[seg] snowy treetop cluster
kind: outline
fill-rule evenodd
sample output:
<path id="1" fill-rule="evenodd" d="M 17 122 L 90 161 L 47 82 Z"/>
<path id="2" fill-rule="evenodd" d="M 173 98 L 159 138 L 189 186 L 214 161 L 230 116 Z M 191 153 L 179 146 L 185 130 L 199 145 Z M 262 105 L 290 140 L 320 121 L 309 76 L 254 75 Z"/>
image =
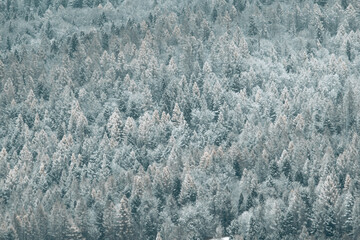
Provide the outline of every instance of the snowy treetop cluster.
<path id="1" fill-rule="evenodd" d="M 142 0 L 2 0 L 0 7 L 0 239 L 122 239 L 169 240 L 222 238 L 241 239 L 360 239 L 360 3 L 356 0 L 214 0 L 210 1 Z"/>

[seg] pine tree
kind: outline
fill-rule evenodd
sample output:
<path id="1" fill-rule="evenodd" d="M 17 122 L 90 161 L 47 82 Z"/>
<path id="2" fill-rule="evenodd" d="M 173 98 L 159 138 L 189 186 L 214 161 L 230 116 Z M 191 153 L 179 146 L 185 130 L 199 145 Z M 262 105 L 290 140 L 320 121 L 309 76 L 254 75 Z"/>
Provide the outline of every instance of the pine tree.
<path id="1" fill-rule="evenodd" d="M 84 200 L 81 198 L 77 200 L 77 203 L 75 209 L 75 223 L 76 225 L 79 229 L 83 237 L 87 238 L 88 235 L 86 234 L 88 229 L 88 218 L 87 207 L 85 204 Z"/>
<path id="2" fill-rule="evenodd" d="M 20 153 L 20 159 L 23 165 L 25 166 L 28 173 L 32 170 L 33 162 L 32 164 L 33 158 L 32 154 L 29 150 L 27 146 L 27 144 L 26 143 Z"/>
<path id="3" fill-rule="evenodd" d="M 297 233 L 296 232 L 296 231 L 294 215 L 292 211 L 287 211 L 283 220 L 283 225 L 282 223 L 283 229 L 283 231 L 284 235 L 288 235 L 292 236 Z"/>
<path id="4" fill-rule="evenodd" d="M 280 161 L 281 163 L 282 161 L 282 171 L 287 178 L 291 181 L 292 179 L 292 170 L 291 165 L 288 154 L 286 150 L 284 150 L 281 156 Z"/>
<path id="5" fill-rule="evenodd" d="M 133 118 L 132 117 L 128 117 L 126 121 L 123 129 L 124 135 L 124 141 L 126 144 L 133 143 L 135 142 L 135 138 L 136 124 Z"/>
<path id="6" fill-rule="evenodd" d="M 351 193 L 348 191 L 345 195 L 344 203 L 345 209 L 344 216 L 342 216 L 345 221 L 341 224 L 343 224 L 343 230 L 346 235 L 350 237 L 352 236 L 353 232 L 353 213 L 354 199 Z"/>
<path id="7" fill-rule="evenodd" d="M 101 173 L 100 173 L 102 180 L 103 181 L 105 182 L 111 174 L 112 171 L 111 162 L 105 153 L 102 158 L 101 169 Z"/>
<path id="8" fill-rule="evenodd" d="M 247 235 L 249 239 L 256 239 L 258 235 L 259 227 L 258 223 L 257 222 L 257 221 L 254 216 L 251 216 L 249 224 L 249 229 L 248 227 Z"/>
<path id="9" fill-rule="evenodd" d="M 79 228 L 76 226 L 72 219 L 68 220 L 66 235 L 66 239 L 71 240 L 75 240 L 84 239 Z"/>
<path id="10" fill-rule="evenodd" d="M 186 173 L 185 177 L 181 186 L 181 191 L 179 196 L 180 198 L 180 202 L 185 205 L 186 204 L 189 202 L 195 202 L 197 197 L 197 190 L 192 178 L 190 174 Z"/>
<path id="11" fill-rule="evenodd" d="M 240 52 L 242 55 L 242 57 L 247 58 L 250 56 L 250 55 L 247 42 L 245 38 L 243 36 L 240 41 L 240 47 L 239 45 L 240 51 Z"/>
<path id="12" fill-rule="evenodd" d="M 219 193 L 221 201 L 220 206 L 220 210 L 219 214 L 221 225 L 225 230 L 231 223 L 234 218 L 235 217 L 232 209 L 232 205 L 230 197 L 230 193 L 228 189 L 224 191 Z"/>
<path id="13" fill-rule="evenodd" d="M 36 210 L 35 217 L 37 224 L 37 225 L 39 232 L 39 237 L 40 239 L 44 239 L 48 238 L 48 217 L 46 213 L 43 208 L 42 204 L 41 203 L 37 206 Z"/>
<path id="14" fill-rule="evenodd" d="M 316 38 L 320 43 L 321 44 L 323 43 L 324 39 L 324 34 L 325 32 L 323 24 L 318 18 L 315 23 L 316 33 Z"/>
<path id="15" fill-rule="evenodd" d="M 324 218 L 324 230 L 325 236 L 330 237 L 334 236 L 336 231 L 336 226 L 335 217 L 333 209 L 328 209 Z"/>
<path id="16" fill-rule="evenodd" d="M 118 205 L 116 206 L 115 225 L 116 236 L 121 240 L 133 239 L 132 238 L 133 232 L 131 215 L 128 204 L 128 200 L 125 195 L 123 197 Z"/>
<path id="17" fill-rule="evenodd" d="M 244 210 L 244 205 L 243 207 L 244 199 L 243 195 L 241 192 L 238 202 L 238 215 L 242 215 L 241 214 Z"/>
<path id="18" fill-rule="evenodd" d="M 329 237 L 334 236 L 336 228 L 335 221 L 334 205 L 338 197 L 338 192 L 335 184 L 333 180 L 332 175 L 328 175 L 324 181 L 319 184 L 319 195 L 314 207 L 313 217 L 312 222 L 313 226 L 312 227 L 312 233 L 316 232 L 323 233 Z"/>
<path id="19" fill-rule="evenodd" d="M 276 160 L 274 160 L 270 162 L 270 174 L 272 178 L 279 178 L 280 176 L 279 168 Z"/>
<path id="20" fill-rule="evenodd" d="M 159 212 L 164 207 L 165 203 L 165 199 L 162 179 L 160 170 L 158 168 L 155 173 L 154 179 L 153 182 L 153 193 L 155 197 L 159 200 L 159 204 L 158 206 Z"/>
<path id="21" fill-rule="evenodd" d="M 346 43 L 346 54 L 348 58 L 349 61 L 351 62 L 353 58 L 352 53 L 352 48 L 349 40 L 347 40 Z"/>
<path id="22" fill-rule="evenodd" d="M 56 202 L 53 207 L 51 212 L 50 225 L 51 226 L 49 234 L 54 238 L 59 238 L 64 239 L 66 238 L 67 220 L 66 215 L 67 213 L 65 208 L 61 203 L 57 202 Z"/>
<path id="23" fill-rule="evenodd" d="M 107 128 L 110 134 L 110 137 L 116 140 L 116 141 L 120 141 L 120 140 L 122 136 L 122 123 L 120 115 L 120 112 L 116 109 L 112 114 L 109 119 L 108 121 Z"/>
<path id="24" fill-rule="evenodd" d="M 30 220 L 31 222 L 31 217 L 28 215 L 32 215 L 34 213 L 30 212 L 30 214 L 25 215 L 22 220 L 23 220 L 24 239 L 30 239 L 34 238 L 35 230 L 35 228 L 32 228 L 31 224 Z"/>
<path id="25" fill-rule="evenodd" d="M 172 189 L 172 195 L 176 201 L 177 199 L 178 201 L 179 196 L 181 192 L 182 187 L 182 183 L 180 179 L 176 176 L 173 178 Z"/>
<path id="26" fill-rule="evenodd" d="M 353 236 L 359 236 L 360 234 L 360 203 L 360 199 L 358 198 L 356 198 L 354 202 L 353 212 L 352 217 L 353 215 Z"/>
<path id="27" fill-rule="evenodd" d="M 250 36 L 256 36 L 258 33 L 258 29 L 255 22 L 255 18 L 254 16 L 250 16 L 249 19 L 249 28 L 248 32 Z"/>
<path id="28" fill-rule="evenodd" d="M 358 26 L 356 14 L 357 14 L 355 9 L 351 3 L 347 6 L 347 7 L 345 11 L 345 18 L 349 24 L 351 30 L 356 31 L 356 30 Z"/>
<path id="29" fill-rule="evenodd" d="M 175 105 L 172 116 L 172 121 L 175 125 L 176 126 L 180 126 L 184 124 L 185 122 L 183 115 L 183 114 L 180 109 L 177 103 L 175 103 Z"/>
<path id="30" fill-rule="evenodd" d="M 249 211 L 253 206 L 254 208 L 254 200 L 252 195 L 250 193 L 247 198 L 246 205 L 246 211 Z"/>
<path id="31" fill-rule="evenodd" d="M 6 42 L 6 49 L 9 51 L 11 51 L 12 47 L 11 41 L 9 37 L 7 37 Z"/>
<path id="32" fill-rule="evenodd" d="M 3 87 L 3 90 L 7 99 L 9 103 L 14 99 L 15 95 L 15 88 L 13 84 L 13 82 L 9 77 L 5 83 Z"/>
<path id="33" fill-rule="evenodd" d="M 353 89 L 349 86 L 346 88 L 348 88 L 345 94 L 343 104 L 344 112 L 344 116 L 343 120 L 344 118 L 345 130 L 347 134 L 353 125 L 354 125 L 355 121 L 355 110 L 354 93 Z"/>
<path id="34" fill-rule="evenodd" d="M 6 150 L 4 147 L 0 153 L 0 179 L 2 179 L 6 177 L 7 177 L 7 175 L 10 169 L 10 167 L 7 160 L 7 155 L 8 155 Z"/>
<path id="35" fill-rule="evenodd" d="M 71 40 L 69 48 L 69 56 L 72 57 L 73 57 L 75 52 L 78 51 L 79 47 L 79 42 L 76 32 L 71 38 Z"/>
<path id="36" fill-rule="evenodd" d="M 162 169 L 162 182 L 163 188 L 165 193 L 167 194 L 171 192 L 171 187 L 172 189 L 171 183 L 172 177 L 168 167 L 167 166 Z"/>
<path id="37" fill-rule="evenodd" d="M 5 77 L 5 67 L 4 63 L 0 60 L 0 79 L 2 82 Z"/>

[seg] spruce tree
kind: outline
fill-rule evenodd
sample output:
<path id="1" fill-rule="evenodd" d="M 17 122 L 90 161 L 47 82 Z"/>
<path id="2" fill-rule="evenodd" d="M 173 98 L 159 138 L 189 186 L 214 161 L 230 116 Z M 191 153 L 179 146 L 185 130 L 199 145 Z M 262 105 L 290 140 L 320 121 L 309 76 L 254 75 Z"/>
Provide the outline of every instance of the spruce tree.
<path id="1" fill-rule="evenodd" d="M 128 240 L 132 239 L 133 233 L 133 229 L 131 213 L 128 204 L 128 199 L 124 196 L 123 196 L 120 202 L 116 207 L 115 224 L 115 229 L 117 238 L 121 240 Z"/>
<path id="2" fill-rule="evenodd" d="M 256 36 L 258 33 L 258 29 L 255 22 L 255 18 L 254 16 L 250 16 L 249 19 L 249 28 L 248 32 L 250 36 Z"/>
<path id="3" fill-rule="evenodd" d="M 185 205 L 186 204 L 190 202 L 195 202 L 197 197 L 197 190 L 194 182 L 190 174 L 186 174 L 182 184 L 181 187 L 181 191 L 179 195 L 180 199 L 180 202 Z"/>

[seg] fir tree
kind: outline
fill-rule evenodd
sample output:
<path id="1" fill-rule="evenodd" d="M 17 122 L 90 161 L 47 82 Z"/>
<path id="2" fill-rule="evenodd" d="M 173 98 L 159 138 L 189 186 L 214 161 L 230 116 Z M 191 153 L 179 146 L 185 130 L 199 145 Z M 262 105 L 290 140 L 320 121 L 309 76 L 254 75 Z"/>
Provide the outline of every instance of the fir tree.
<path id="1" fill-rule="evenodd" d="M 192 178 L 190 174 L 186 174 L 182 184 L 181 185 L 181 191 L 179 195 L 180 199 L 181 204 L 185 204 L 189 202 L 195 202 L 197 197 L 197 190 Z"/>
<path id="2" fill-rule="evenodd" d="M 254 16 L 250 16 L 249 19 L 249 29 L 248 31 L 250 36 L 256 36 L 258 33 L 258 29 L 256 25 Z"/>
<path id="3" fill-rule="evenodd" d="M 119 239 L 123 240 L 132 239 L 133 232 L 132 223 L 131 213 L 128 206 L 128 200 L 125 195 L 116 207 L 115 223 L 115 227 L 116 235 Z"/>

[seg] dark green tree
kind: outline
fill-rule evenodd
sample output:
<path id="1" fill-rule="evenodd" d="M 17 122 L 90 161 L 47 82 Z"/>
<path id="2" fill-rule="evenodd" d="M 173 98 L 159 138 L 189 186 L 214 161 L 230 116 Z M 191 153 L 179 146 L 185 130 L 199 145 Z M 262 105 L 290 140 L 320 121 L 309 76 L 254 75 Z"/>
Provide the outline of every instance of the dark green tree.
<path id="1" fill-rule="evenodd" d="M 255 18 L 254 16 L 250 16 L 249 19 L 249 25 L 248 32 L 250 36 L 256 36 L 258 33 L 258 29 L 255 22 Z"/>
<path id="2" fill-rule="evenodd" d="M 75 8 L 83 8 L 83 0 L 73 0 L 71 4 L 72 7 Z"/>
<path id="3" fill-rule="evenodd" d="M 9 51 L 11 51 L 12 47 L 12 45 L 11 41 L 9 37 L 7 37 L 6 42 L 6 49 Z"/>
<path id="4" fill-rule="evenodd" d="M 346 43 L 346 54 L 348 58 L 348 59 L 351 63 L 352 59 L 352 48 L 349 40 L 347 40 Z"/>
<path id="5" fill-rule="evenodd" d="M 79 41 L 76 33 L 74 33 L 72 37 L 71 36 L 69 51 L 69 56 L 72 57 L 74 56 L 74 54 L 78 49 L 79 45 Z"/>

